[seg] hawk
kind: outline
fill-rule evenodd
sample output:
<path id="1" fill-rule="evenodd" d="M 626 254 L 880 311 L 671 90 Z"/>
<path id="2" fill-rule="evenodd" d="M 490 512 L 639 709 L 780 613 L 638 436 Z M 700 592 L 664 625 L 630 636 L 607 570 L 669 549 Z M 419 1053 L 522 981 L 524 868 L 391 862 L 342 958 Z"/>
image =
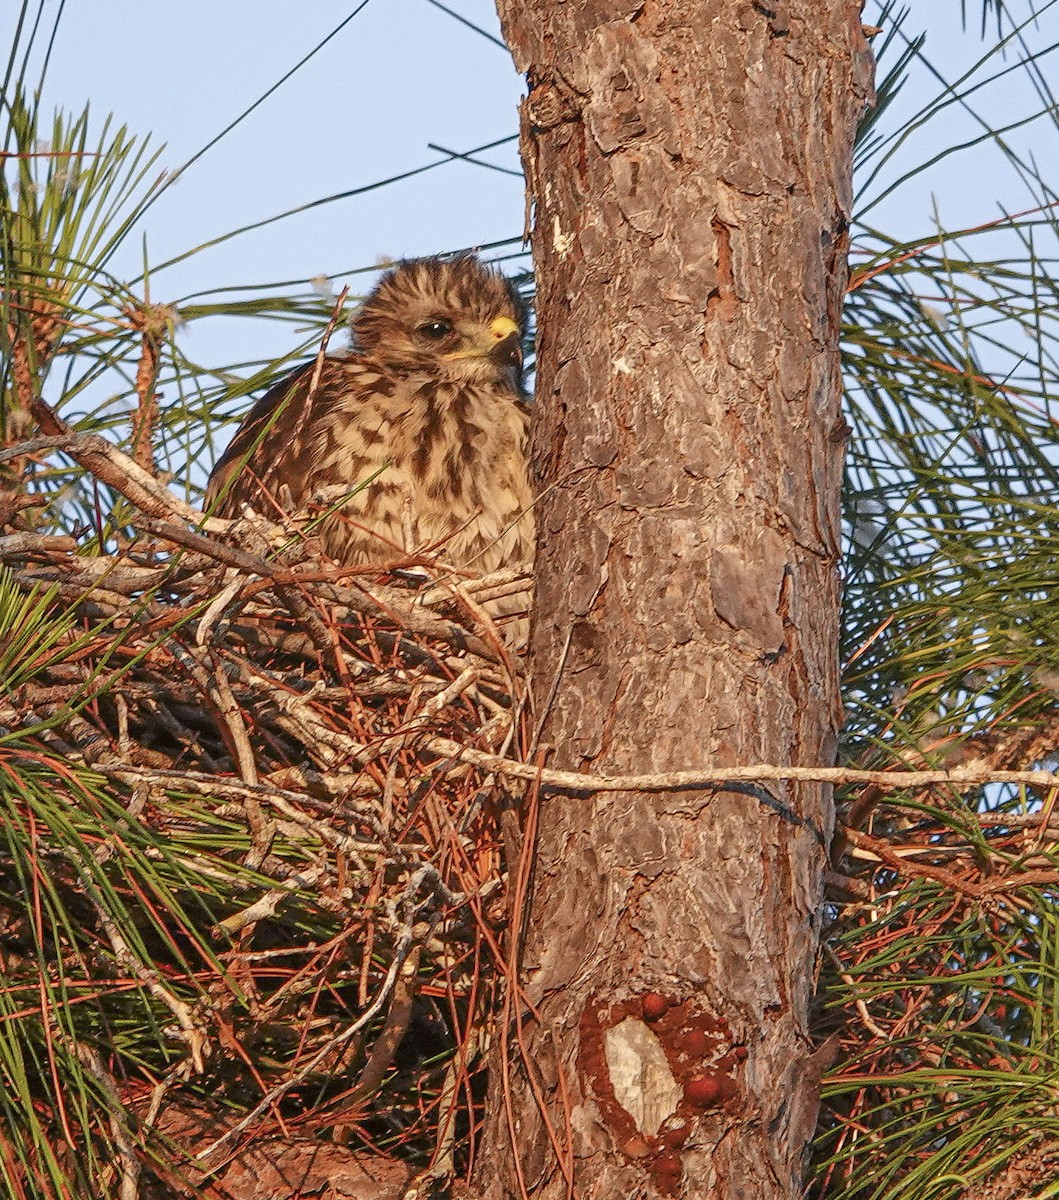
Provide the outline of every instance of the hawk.
<path id="1" fill-rule="evenodd" d="M 274 521 L 284 517 L 315 518 L 312 528 L 330 557 L 347 565 L 388 565 L 425 550 L 448 564 L 484 573 L 507 567 L 530 568 L 534 537 L 526 443 L 528 414 L 522 382 L 521 342 L 526 328 L 526 306 L 510 281 L 469 253 L 455 257 L 406 259 L 384 274 L 352 318 L 352 352 L 303 365 L 257 400 L 214 469 L 205 498 L 216 515 L 236 518 L 248 508 Z"/>

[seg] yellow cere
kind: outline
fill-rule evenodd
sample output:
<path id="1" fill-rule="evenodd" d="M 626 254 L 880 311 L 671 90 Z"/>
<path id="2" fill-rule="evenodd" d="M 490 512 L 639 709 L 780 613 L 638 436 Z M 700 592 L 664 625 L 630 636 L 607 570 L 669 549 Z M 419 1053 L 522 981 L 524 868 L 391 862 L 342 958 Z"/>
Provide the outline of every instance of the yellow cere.
<path id="1" fill-rule="evenodd" d="M 508 316 L 501 316 L 494 319 L 488 327 L 498 341 L 512 334 L 518 332 L 518 324 Z"/>

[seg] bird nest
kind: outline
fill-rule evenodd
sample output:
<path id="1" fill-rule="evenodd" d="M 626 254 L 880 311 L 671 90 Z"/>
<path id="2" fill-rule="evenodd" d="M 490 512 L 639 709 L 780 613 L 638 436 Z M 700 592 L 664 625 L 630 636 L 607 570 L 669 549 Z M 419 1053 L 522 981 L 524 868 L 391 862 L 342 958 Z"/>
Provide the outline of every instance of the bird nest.
<path id="1" fill-rule="evenodd" d="M 336 566 L 313 553 L 312 543 L 256 522 L 222 522 L 196 513 L 115 448 L 97 437 L 63 434 L 20 448 L 60 450 L 118 496 L 122 532 L 105 542 L 22 530 L 0 538 L 2 629 L 4 806 L 9 833 L 0 853 L 0 942 L 10 995 L 32 1015 L 47 1057 L 77 1072 L 96 1103 L 64 1114 L 61 1088 L 41 1098 L 45 1122 L 76 1124 L 67 1149 L 100 1137 L 113 1148 L 114 1194 L 134 1181 L 148 1195 L 256 1195 L 266 1146 L 272 1166 L 312 1145 L 314 1165 L 382 1155 L 443 1177 L 461 1168 L 459 1150 L 481 1117 L 483 1030 L 505 963 L 506 875 L 519 861 L 517 802 L 489 770 L 491 756 L 520 757 L 523 697 L 515 658 L 488 610 L 526 593 L 527 581 L 508 574 L 472 580 L 412 559 L 391 575 Z"/>

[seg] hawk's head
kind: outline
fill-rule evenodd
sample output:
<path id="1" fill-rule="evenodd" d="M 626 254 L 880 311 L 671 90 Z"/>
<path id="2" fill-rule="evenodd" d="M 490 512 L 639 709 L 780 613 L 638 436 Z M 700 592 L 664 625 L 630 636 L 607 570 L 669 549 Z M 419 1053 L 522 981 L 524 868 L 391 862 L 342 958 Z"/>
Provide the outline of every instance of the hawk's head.
<path id="1" fill-rule="evenodd" d="M 470 253 L 446 259 L 430 258 L 403 260 L 384 275 L 356 313 L 352 323 L 354 350 L 390 370 L 404 372 L 419 371 L 454 382 L 500 383 L 521 392 L 522 366 L 521 342 L 526 328 L 526 306 L 511 282 Z"/>

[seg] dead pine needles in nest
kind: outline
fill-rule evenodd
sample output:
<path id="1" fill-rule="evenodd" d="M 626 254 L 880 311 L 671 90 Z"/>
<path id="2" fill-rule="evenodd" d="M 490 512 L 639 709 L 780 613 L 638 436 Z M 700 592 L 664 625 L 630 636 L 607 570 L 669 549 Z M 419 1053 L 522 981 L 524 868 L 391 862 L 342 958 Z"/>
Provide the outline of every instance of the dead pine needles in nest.
<path id="1" fill-rule="evenodd" d="M 484 769 L 438 753 L 431 737 L 517 758 L 522 718 L 517 672 L 488 603 L 526 591 L 524 578 L 459 579 L 419 562 L 385 579 L 314 557 L 311 542 L 274 527 L 204 518 L 167 491 L 149 472 L 100 438 L 61 431 L 4 454 L 63 453 L 115 499 L 110 533 L 82 538 L 17 529 L 0 538 L 0 656 L 4 677 L 0 746 L 0 950 L 3 972 L 0 1047 L 9 1085 L 0 1124 L 8 1175 L 77 1179 L 84 1195 L 155 1196 L 345 1195 L 333 1181 L 376 1181 L 383 1196 L 418 1171 L 441 1183 L 462 1170 L 482 1099 L 483 1019 L 493 1007 L 505 956 L 505 870 L 514 860 L 512 798 Z"/>

